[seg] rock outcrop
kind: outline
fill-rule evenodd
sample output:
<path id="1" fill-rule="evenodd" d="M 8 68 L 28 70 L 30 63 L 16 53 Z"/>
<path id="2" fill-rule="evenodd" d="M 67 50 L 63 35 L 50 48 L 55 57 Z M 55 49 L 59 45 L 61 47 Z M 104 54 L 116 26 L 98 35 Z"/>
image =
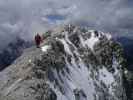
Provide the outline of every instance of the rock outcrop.
<path id="1" fill-rule="evenodd" d="M 0 74 L 0 100 L 127 100 L 126 94 L 123 82 L 124 71 L 125 67 L 125 61 L 122 55 L 122 50 L 121 46 L 117 43 L 113 41 L 110 34 L 84 28 L 69 25 L 64 27 L 57 30 L 52 31 L 52 34 L 47 37 L 42 45 L 41 49 L 33 48 L 27 49 L 22 56 L 18 59 L 10 66 L 2 72 Z"/>

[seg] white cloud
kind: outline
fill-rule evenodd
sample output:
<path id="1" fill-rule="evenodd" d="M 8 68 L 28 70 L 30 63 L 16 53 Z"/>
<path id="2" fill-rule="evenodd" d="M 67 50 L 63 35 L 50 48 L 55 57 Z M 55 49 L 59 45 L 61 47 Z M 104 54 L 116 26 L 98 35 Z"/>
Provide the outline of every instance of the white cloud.
<path id="1" fill-rule="evenodd" d="M 133 8 L 132 6 L 130 6 L 133 2 L 129 0 L 77 0 L 0 0 L 0 40 L 6 39 L 7 38 L 11 35 L 13 34 L 22 36 L 26 38 L 32 38 L 34 33 L 36 32 L 40 32 L 44 31 L 48 28 L 67 23 L 73 23 L 81 25 L 86 25 L 92 28 L 99 29 L 105 31 L 116 32 L 120 34 L 119 35 L 123 34 L 121 32 L 131 33 L 129 34 L 132 35 L 133 23 L 133 16 L 132 12 Z"/>

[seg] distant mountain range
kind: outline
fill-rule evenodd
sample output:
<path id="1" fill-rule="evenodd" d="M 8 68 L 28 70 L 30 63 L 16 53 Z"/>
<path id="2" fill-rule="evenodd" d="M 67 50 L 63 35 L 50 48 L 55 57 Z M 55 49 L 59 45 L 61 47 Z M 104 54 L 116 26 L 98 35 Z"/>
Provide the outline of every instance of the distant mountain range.
<path id="1" fill-rule="evenodd" d="M 132 70 L 133 72 L 133 39 L 125 37 L 121 37 L 117 38 L 117 41 L 121 43 L 123 45 L 124 49 L 125 58 L 127 59 L 127 62 L 129 70 Z"/>
<path id="2" fill-rule="evenodd" d="M 16 37 L 16 39 L 10 43 L 9 43 L 5 49 L 0 52 L 0 70 L 2 70 L 13 62 L 17 57 L 21 56 L 21 55 L 23 52 L 23 50 L 31 46 L 33 44 L 30 42 L 28 42 L 19 37 Z"/>

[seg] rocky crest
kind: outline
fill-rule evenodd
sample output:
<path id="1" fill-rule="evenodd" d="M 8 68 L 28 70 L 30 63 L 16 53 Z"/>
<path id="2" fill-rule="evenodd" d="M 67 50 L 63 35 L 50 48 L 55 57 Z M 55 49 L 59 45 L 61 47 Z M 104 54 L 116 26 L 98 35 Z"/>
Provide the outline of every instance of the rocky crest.
<path id="1" fill-rule="evenodd" d="M 123 81 L 124 72 L 125 66 L 125 61 L 122 55 L 122 50 L 121 46 L 117 43 L 113 41 L 110 34 L 88 29 L 70 25 L 57 29 L 48 34 L 50 34 L 42 45 L 41 49 L 33 48 L 33 47 L 26 50 L 22 56 L 18 59 L 10 66 L 2 72 L 0 74 L 1 78 L 0 79 L 0 100 L 127 100 L 124 86 Z"/>

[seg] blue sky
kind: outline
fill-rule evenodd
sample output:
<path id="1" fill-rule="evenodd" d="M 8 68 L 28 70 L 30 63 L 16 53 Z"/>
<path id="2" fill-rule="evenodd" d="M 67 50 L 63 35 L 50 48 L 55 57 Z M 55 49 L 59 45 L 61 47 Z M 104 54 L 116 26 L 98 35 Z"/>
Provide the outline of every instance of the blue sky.
<path id="1" fill-rule="evenodd" d="M 57 26 L 64 24 L 72 23 L 78 25 L 85 25 L 91 28 L 91 29 L 95 29 L 103 31 L 109 32 L 118 36 L 120 36 L 133 37 L 133 12 L 132 14 L 133 8 L 133 0 L 0 0 L 0 42 L 0 46 L 2 46 L 2 41 L 6 41 L 4 43 L 6 44 L 16 36 L 21 36 L 26 39 L 32 39 L 35 33 L 38 32 L 43 32 L 48 29 Z"/>

